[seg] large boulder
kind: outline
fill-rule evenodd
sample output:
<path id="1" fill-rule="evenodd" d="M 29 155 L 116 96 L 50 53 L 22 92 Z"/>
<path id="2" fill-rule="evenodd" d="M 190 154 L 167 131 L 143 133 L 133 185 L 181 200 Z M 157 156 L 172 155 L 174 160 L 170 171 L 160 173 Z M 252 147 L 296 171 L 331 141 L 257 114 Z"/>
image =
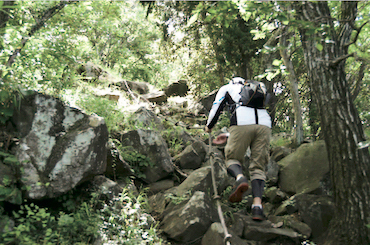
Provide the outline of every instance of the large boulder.
<path id="1" fill-rule="evenodd" d="M 275 226 L 279 226 L 279 227 L 291 229 L 301 234 L 304 239 L 308 239 L 311 236 L 312 230 L 308 225 L 300 221 L 296 216 L 292 215 L 286 215 L 284 216 L 271 216 L 270 215 L 269 220 L 275 224 Z"/>
<path id="2" fill-rule="evenodd" d="M 26 97 L 22 101 L 20 110 L 16 112 L 13 118 L 17 130 L 21 139 L 16 154 L 22 168 L 20 181 L 26 188 L 26 196 L 32 199 L 51 198 L 67 192 L 79 184 L 87 180 L 91 179 L 95 176 L 104 172 L 106 168 L 106 159 L 107 153 L 106 144 L 108 140 L 108 132 L 104 119 L 95 115 L 90 116 L 77 109 L 69 107 L 56 98 L 38 93 L 35 93 Z"/>
<path id="3" fill-rule="evenodd" d="M 205 166 L 194 171 L 179 185 L 163 192 L 158 193 L 150 197 L 149 200 L 150 208 L 151 206 L 153 212 L 166 216 L 167 210 L 170 205 L 170 199 L 182 200 L 186 196 L 190 196 L 193 192 L 199 191 L 213 194 L 213 193 L 211 166 Z M 218 190 L 217 190 L 219 194 L 223 192 L 230 183 L 231 177 L 229 177 L 226 170 L 223 166 L 223 160 L 215 157 L 214 166 L 215 179 L 216 181 Z"/>
<path id="4" fill-rule="evenodd" d="M 183 169 L 196 169 L 200 167 L 204 161 L 206 156 L 206 146 L 204 142 L 199 141 L 195 141 L 195 142 L 185 148 L 183 152 L 178 156 L 176 156 L 179 162 L 180 167 Z"/>
<path id="5" fill-rule="evenodd" d="M 133 113 L 131 118 L 135 126 L 143 128 L 152 128 L 160 130 L 164 130 L 164 127 L 162 122 L 160 118 L 153 113 L 154 112 L 144 107 L 140 107 Z"/>
<path id="6" fill-rule="evenodd" d="M 282 191 L 293 194 L 298 193 L 311 193 L 320 194 L 328 192 L 327 188 L 329 179 L 328 177 L 329 169 L 329 165 L 327 153 L 324 141 L 317 141 L 315 142 L 301 145 L 295 152 L 285 157 L 278 162 L 280 167 L 279 184 Z"/>
<path id="7" fill-rule="evenodd" d="M 164 91 L 158 91 L 154 92 L 142 95 L 142 97 L 150 102 L 157 103 L 157 104 L 161 104 L 165 102 L 167 102 L 167 97 Z"/>
<path id="8" fill-rule="evenodd" d="M 282 146 L 277 146 L 279 147 L 273 147 L 271 150 L 271 157 L 274 161 L 278 162 L 279 161 L 293 152 L 292 151 L 290 148 Z"/>
<path id="9" fill-rule="evenodd" d="M 202 239 L 201 245 L 224 245 L 225 243 L 225 237 L 224 230 L 221 224 L 222 223 L 217 222 L 212 224 Z M 247 241 L 242 239 L 238 236 L 231 230 L 227 232 L 232 236 L 229 239 L 230 244 L 235 245 L 255 245 L 258 243 L 251 241 Z"/>
<path id="10" fill-rule="evenodd" d="M 121 82 L 114 83 L 109 86 L 112 87 L 117 87 L 124 91 L 129 92 L 134 92 L 140 94 L 146 94 L 149 92 L 149 88 L 148 83 L 144 82 L 140 82 L 124 81 L 119 81 Z"/>
<path id="11" fill-rule="evenodd" d="M 90 80 L 97 80 L 100 76 L 104 74 L 104 73 L 103 69 L 99 66 L 91 62 L 88 62 L 85 64 L 80 65 L 77 69 L 77 73 L 83 76 L 84 79 L 89 81 Z"/>
<path id="12" fill-rule="evenodd" d="M 252 219 L 252 217 L 248 216 L 238 213 L 234 214 L 235 224 L 238 227 L 233 231 L 237 234 L 241 233 L 241 238 L 248 240 L 264 242 L 278 240 L 286 240 L 288 243 L 277 243 L 280 244 L 292 244 L 292 242 L 297 245 L 301 236 L 296 232 L 290 229 L 284 228 L 278 228 L 274 227 L 272 223 L 268 220 L 260 222 L 257 222 Z M 275 244 L 273 243 L 266 243 L 269 244 Z"/>
<path id="13" fill-rule="evenodd" d="M 186 95 L 189 89 L 188 85 L 186 80 L 180 80 L 177 82 L 175 82 L 167 86 L 164 90 L 165 93 L 167 97 L 174 96 L 179 96 L 181 97 Z"/>
<path id="14" fill-rule="evenodd" d="M 202 109 L 200 111 L 201 113 L 205 113 L 208 114 L 211 108 L 215 98 L 218 91 L 219 90 L 214 90 L 209 94 L 205 96 L 202 97 L 199 101 L 199 102 L 202 106 Z"/>
<path id="15" fill-rule="evenodd" d="M 150 160 L 150 164 L 139 166 L 141 168 L 140 171 L 145 175 L 145 179 L 148 183 L 152 183 L 162 179 L 170 175 L 174 171 L 172 160 L 170 155 L 165 141 L 159 133 L 155 131 L 138 129 L 138 130 L 129 131 L 121 136 L 121 143 L 123 147 L 128 146 L 142 155 L 146 156 Z M 130 150 L 127 148 L 128 152 Z"/>
<path id="16" fill-rule="evenodd" d="M 174 193 L 178 196 L 182 196 L 190 190 L 193 191 L 202 191 L 207 192 L 211 190 L 212 195 L 213 194 L 212 177 L 212 172 L 211 166 L 206 166 L 198 169 L 192 172 L 179 186 L 175 187 Z M 215 181 L 217 184 L 217 190 L 219 194 L 223 192 L 227 187 L 230 183 L 231 177 L 227 175 L 227 170 L 225 169 L 223 159 L 215 157 L 213 161 L 213 166 L 215 177 Z"/>
<path id="17" fill-rule="evenodd" d="M 207 231 L 211 224 L 217 220 L 217 212 L 215 207 L 212 202 L 211 198 L 205 193 L 200 191 L 196 191 L 192 196 L 185 204 L 173 206 L 172 211 L 167 214 L 164 218 L 161 223 L 161 228 L 164 232 L 169 238 L 181 243 L 187 243 L 193 241 L 202 237 Z"/>
<path id="18" fill-rule="evenodd" d="M 304 223 L 308 225 L 312 230 L 312 238 L 319 238 L 323 234 L 324 234 L 328 227 L 330 222 L 334 215 L 335 206 L 332 197 L 328 196 L 320 196 L 308 194 L 300 194 L 295 197 L 296 201 L 296 205 L 299 213 Z"/>
<path id="19" fill-rule="evenodd" d="M 279 168 L 280 168 L 277 162 L 271 158 L 270 158 L 268 163 L 266 167 L 266 173 L 267 181 L 269 185 L 277 185 L 279 178 Z"/>

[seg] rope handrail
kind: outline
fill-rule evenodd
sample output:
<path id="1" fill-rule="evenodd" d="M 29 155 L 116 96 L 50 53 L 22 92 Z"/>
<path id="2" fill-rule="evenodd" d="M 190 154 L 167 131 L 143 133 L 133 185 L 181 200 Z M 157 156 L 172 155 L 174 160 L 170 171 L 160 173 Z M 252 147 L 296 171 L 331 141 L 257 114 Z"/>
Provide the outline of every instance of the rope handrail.
<path id="1" fill-rule="evenodd" d="M 226 245 L 230 245 L 231 234 L 229 234 L 227 229 L 223 215 L 223 214 L 220 203 L 220 197 L 218 194 L 216 182 L 215 178 L 214 161 L 212 151 L 212 146 L 211 133 L 209 133 L 209 147 L 210 161 L 212 178 L 212 182 L 214 193 L 214 198 L 216 201 L 217 209 L 221 224 L 225 235 L 224 238 L 224 242 Z"/>

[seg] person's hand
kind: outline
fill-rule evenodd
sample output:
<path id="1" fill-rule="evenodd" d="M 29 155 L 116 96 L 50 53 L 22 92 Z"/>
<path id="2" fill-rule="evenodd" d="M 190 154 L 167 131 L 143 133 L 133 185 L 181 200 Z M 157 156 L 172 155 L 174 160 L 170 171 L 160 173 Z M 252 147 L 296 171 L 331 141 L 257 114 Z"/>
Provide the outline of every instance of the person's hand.
<path id="1" fill-rule="evenodd" d="M 217 145 L 221 145 L 226 143 L 228 138 L 228 133 L 221 133 L 223 134 L 219 134 L 212 142 Z"/>
<path id="2" fill-rule="evenodd" d="M 205 130 L 206 133 L 209 133 L 213 130 L 211 129 L 210 129 L 206 126 L 204 130 Z"/>

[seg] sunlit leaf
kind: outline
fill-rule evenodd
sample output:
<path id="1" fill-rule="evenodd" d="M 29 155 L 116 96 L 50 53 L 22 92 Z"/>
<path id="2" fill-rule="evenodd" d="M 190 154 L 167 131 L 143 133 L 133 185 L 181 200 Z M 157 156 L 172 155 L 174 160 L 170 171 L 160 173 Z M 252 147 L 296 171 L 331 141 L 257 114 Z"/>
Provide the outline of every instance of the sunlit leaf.
<path id="1" fill-rule="evenodd" d="M 198 13 L 195 13 L 189 20 L 187 23 L 187 27 L 191 26 L 194 22 L 196 22 L 198 18 Z"/>
<path id="2" fill-rule="evenodd" d="M 319 51 L 322 51 L 323 49 L 323 45 L 318 43 L 317 42 L 316 47 Z"/>

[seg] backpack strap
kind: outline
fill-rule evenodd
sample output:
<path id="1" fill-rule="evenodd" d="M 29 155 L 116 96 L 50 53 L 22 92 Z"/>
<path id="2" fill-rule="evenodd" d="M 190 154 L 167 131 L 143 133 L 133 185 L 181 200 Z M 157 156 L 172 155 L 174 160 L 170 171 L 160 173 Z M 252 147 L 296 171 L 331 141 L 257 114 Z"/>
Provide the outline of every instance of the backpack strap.
<path id="1" fill-rule="evenodd" d="M 258 124 L 258 113 L 257 108 L 254 108 L 255 116 L 255 123 Z"/>

